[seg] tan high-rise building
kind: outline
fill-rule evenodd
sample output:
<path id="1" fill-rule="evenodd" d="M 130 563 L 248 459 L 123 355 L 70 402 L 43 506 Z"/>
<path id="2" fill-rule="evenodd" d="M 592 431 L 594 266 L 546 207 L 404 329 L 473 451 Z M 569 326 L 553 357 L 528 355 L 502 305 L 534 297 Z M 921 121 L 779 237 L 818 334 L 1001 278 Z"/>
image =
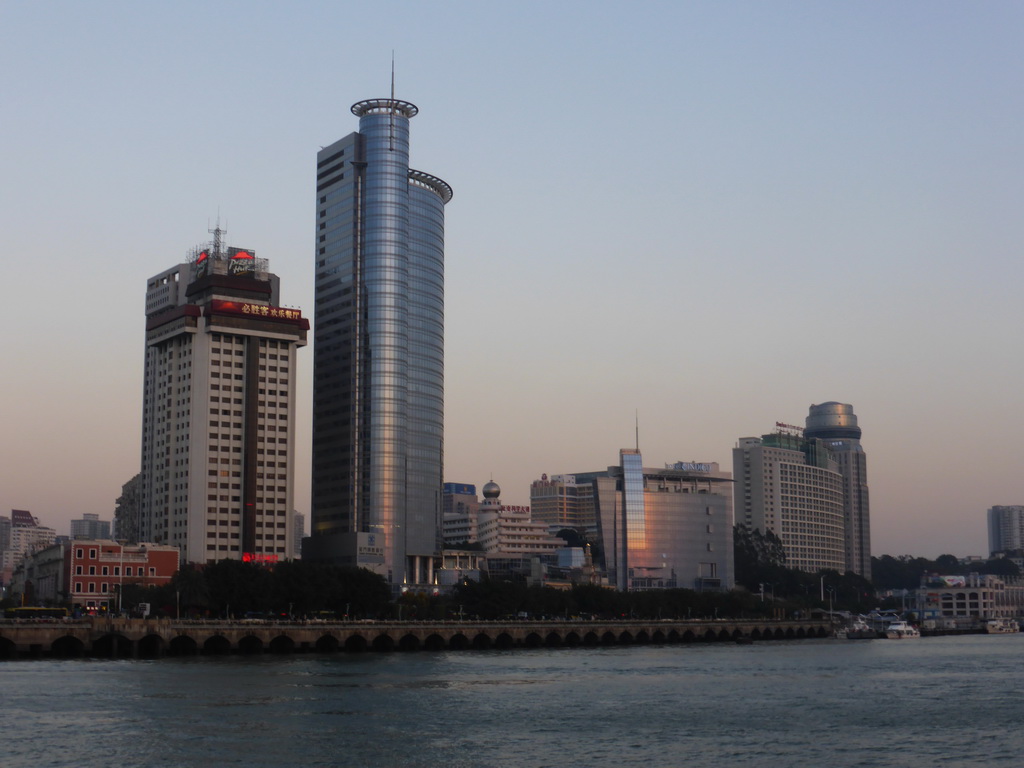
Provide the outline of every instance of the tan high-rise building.
<path id="1" fill-rule="evenodd" d="M 592 473 L 589 473 L 585 481 L 578 481 L 575 475 L 554 475 L 549 478 L 547 474 L 532 483 L 530 491 L 531 499 L 530 504 L 533 521 L 547 524 L 550 531 L 556 533 L 560 530 L 568 528 L 593 535 L 596 531 L 596 517 Z"/>
<path id="2" fill-rule="evenodd" d="M 188 260 L 148 280 L 146 302 L 146 349 L 139 528 L 136 540 L 177 546 L 183 562 L 206 563 L 228 558 L 270 563 L 287 557 L 295 548 L 293 516 L 296 370 L 296 349 L 305 345 L 309 324 L 299 310 L 279 306 L 279 280 L 250 249 L 222 248 L 219 227 L 211 244 L 194 250 Z"/>

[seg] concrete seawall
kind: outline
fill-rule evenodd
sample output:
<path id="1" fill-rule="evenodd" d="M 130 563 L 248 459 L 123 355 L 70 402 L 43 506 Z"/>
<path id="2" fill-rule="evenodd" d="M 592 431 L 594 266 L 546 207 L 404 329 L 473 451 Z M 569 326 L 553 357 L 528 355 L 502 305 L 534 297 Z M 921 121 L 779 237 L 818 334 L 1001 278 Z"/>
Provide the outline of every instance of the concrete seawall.
<path id="1" fill-rule="evenodd" d="M 747 642 L 828 637 L 831 629 L 825 621 L 716 620 L 712 621 L 599 621 L 427 622 L 265 622 L 98 618 L 72 622 L 42 622 L 0 621 L 0 659 L 39 658 L 157 658 L 165 656 L 223 654 L 369 652 L 436 650 L 465 650 L 709 642 Z"/>

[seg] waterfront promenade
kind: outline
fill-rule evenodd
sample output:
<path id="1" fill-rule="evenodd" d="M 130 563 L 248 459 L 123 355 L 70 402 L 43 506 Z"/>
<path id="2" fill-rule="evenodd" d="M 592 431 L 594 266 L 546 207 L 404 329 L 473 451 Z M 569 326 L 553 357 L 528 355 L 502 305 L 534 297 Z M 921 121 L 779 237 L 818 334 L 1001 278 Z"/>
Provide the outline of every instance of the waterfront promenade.
<path id="1" fill-rule="evenodd" d="M 356 622 L 250 621 L 96 618 L 82 620 L 44 622 L 0 621 L 0 659 L 37 658 L 158 658 L 163 656 L 279 653 L 307 653 L 466 650 L 708 642 L 741 642 L 828 637 L 830 624 L 820 620 L 773 621 L 746 619 L 690 620 L 592 620 L 421 622 L 376 621 Z"/>

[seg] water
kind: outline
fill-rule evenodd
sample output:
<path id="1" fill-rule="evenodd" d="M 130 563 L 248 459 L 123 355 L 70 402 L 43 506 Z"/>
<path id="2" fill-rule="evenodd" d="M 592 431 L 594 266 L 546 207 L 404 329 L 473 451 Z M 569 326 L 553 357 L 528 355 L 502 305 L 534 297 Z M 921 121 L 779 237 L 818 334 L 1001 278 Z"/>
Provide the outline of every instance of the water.
<path id="1" fill-rule="evenodd" d="M 54 766 L 444 766 L 448 768 L 496 768 L 500 766 L 685 767 L 758 766 L 968 766 L 1019 765 L 1024 751 L 1024 664 L 1024 635 L 930 638 L 912 641 L 805 641 L 559 650 L 271 657 L 207 657 L 150 661 L 24 661 L 0 663 L 0 764 L 7 768 Z"/>

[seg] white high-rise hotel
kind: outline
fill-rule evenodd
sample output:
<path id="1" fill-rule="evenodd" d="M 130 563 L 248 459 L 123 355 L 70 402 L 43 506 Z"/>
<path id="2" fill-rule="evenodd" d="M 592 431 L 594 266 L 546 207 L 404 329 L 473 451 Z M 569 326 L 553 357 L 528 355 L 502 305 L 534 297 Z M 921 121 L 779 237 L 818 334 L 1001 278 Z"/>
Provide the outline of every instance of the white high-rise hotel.
<path id="1" fill-rule="evenodd" d="M 293 511 L 296 367 L 296 350 L 305 344 L 309 323 L 298 310 L 279 306 L 279 280 L 250 249 L 222 248 L 219 228 L 213 243 L 192 253 L 190 261 L 167 270 L 148 280 L 140 514 L 136 540 L 178 546 L 182 562 L 206 563 L 228 558 L 270 563 L 296 554 L 298 543 L 294 541 Z"/>
<path id="2" fill-rule="evenodd" d="M 737 523 L 764 532 L 771 531 L 782 541 L 790 566 L 813 572 L 822 569 L 853 572 L 871 578 L 870 514 L 866 456 L 860 442 L 861 432 L 851 405 L 830 401 L 810 407 L 804 428 L 781 424 L 775 434 L 741 438 L 734 450 L 734 475 L 737 485 L 735 509 Z"/>

